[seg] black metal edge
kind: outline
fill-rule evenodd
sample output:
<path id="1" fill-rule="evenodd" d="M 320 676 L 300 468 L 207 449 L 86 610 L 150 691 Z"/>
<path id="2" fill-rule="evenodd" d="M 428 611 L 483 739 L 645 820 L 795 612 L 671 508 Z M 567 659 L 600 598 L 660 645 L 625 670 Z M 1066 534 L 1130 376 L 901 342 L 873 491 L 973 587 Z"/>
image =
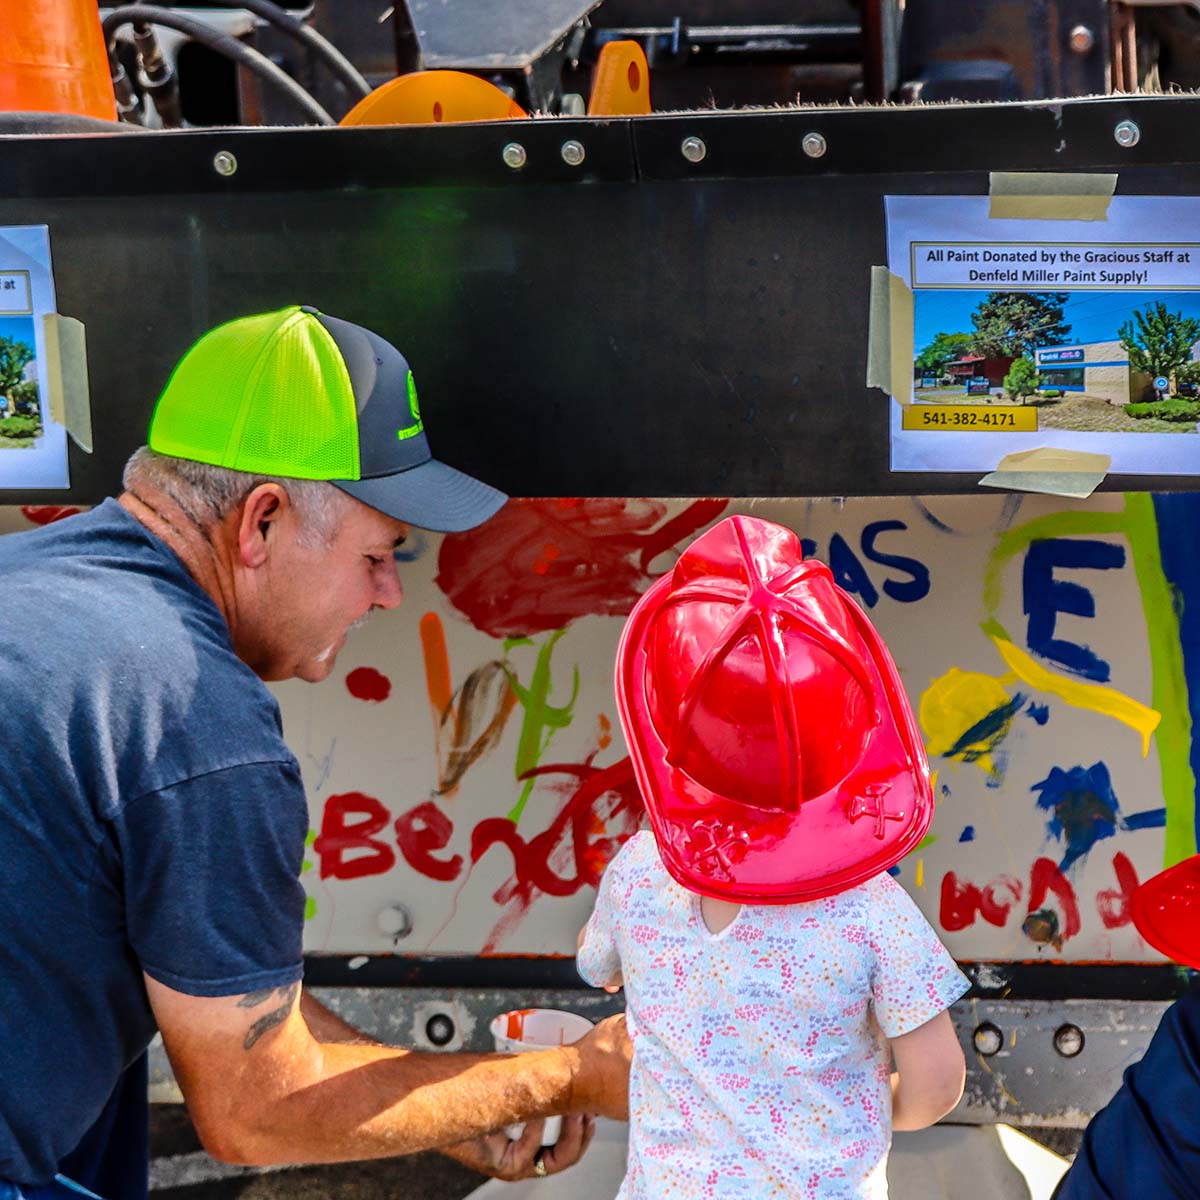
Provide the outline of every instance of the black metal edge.
<path id="1" fill-rule="evenodd" d="M 986 191 L 986 172 L 994 170 L 1114 170 L 1195 162 L 1194 129 L 1200 98 L 1181 96 L 1123 96 L 1028 103 L 869 107 L 663 114 L 614 119 L 565 118 L 397 127 L 227 129 L 148 132 L 134 140 L 116 132 L 83 136 L 26 135 L 1 137 L 0 185 L 9 199 L 112 195 L 225 194 L 400 187 L 512 186 L 523 183 L 625 182 L 686 179 L 800 177 L 846 174 L 979 173 L 978 188 Z M 1112 131 L 1122 120 L 1135 120 L 1142 136 L 1132 148 L 1118 147 Z M 582 165 L 572 167 L 562 160 L 562 144 L 568 140 L 580 141 L 587 153 Z M 827 152 L 814 159 L 800 149 L 804 136 L 812 131 L 826 138 Z M 688 136 L 701 137 L 706 153 L 699 163 L 688 162 L 680 148 Z M 526 164 L 515 170 L 504 163 L 503 148 L 513 141 L 525 148 Z M 234 174 L 218 174 L 213 159 L 223 149 L 238 161 Z"/>
<path id="2" fill-rule="evenodd" d="M 1083 1000 L 1170 1001 L 1200 989 L 1200 973 L 1170 964 L 1127 964 L 1003 962 L 963 962 L 958 964 L 973 984 L 968 998 L 1027 1000 Z"/>
<path id="3" fill-rule="evenodd" d="M 1020 103 L 921 105 L 657 114 L 632 120 L 642 179 L 808 177 L 843 174 L 876 176 L 919 173 L 980 173 L 979 193 L 987 193 L 987 172 L 1020 170 L 1114 172 L 1137 166 L 1163 166 L 1197 161 L 1191 133 L 1196 117 L 1198 99 L 1184 96 L 1117 96 Z M 1125 148 L 1116 143 L 1114 129 L 1123 121 L 1134 121 L 1140 134 L 1135 145 Z M 825 150 L 818 158 L 805 153 L 802 142 L 808 133 L 822 136 Z M 698 162 L 684 156 L 684 140 L 699 137 L 705 152 Z"/>
<path id="4" fill-rule="evenodd" d="M 311 954 L 305 956 L 305 984 L 312 987 L 390 988 L 394 987 L 483 988 L 535 988 L 554 989 L 587 987 L 575 969 L 575 958 L 445 956 L 413 957 L 401 955 L 368 956 Z"/>
<path id="5" fill-rule="evenodd" d="M 532 989 L 565 989 L 586 987 L 576 970 L 574 958 L 370 955 L 309 954 L 305 958 L 305 982 L 312 987 L 392 988 L 397 987 Z M 1200 991 L 1200 973 L 1171 965 L 967 962 L 958 964 L 973 984 L 967 998 L 1015 1000 L 1082 1000 L 1171 1001 L 1187 993 Z"/>
<path id="6" fill-rule="evenodd" d="M 148 132 L 134 139 L 113 133 L 72 136 L 33 135 L 0 137 L 0 187 L 8 200 L 112 196 L 203 194 L 436 187 L 495 187 L 525 184 L 634 181 L 635 167 L 627 120 L 551 119 L 396 127 L 248 128 Z M 586 152 L 581 165 L 571 166 L 562 157 L 562 147 L 567 140 L 579 141 Z M 515 169 L 504 162 L 504 148 L 511 142 L 521 145 L 526 164 Z M 214 164 L 219 152 L 234 156 L 236 170 L 222 175 Z"/>

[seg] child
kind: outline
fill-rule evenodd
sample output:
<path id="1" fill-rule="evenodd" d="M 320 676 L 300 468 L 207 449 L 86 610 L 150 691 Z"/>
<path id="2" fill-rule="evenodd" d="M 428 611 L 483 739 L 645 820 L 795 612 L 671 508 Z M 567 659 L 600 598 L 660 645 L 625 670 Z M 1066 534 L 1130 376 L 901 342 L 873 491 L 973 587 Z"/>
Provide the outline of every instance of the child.
<path id="1" fill-rule="evenodd" d="M 609 864 L 578 950 L 579 973 L 598 987 L 624 985 L 633 1045 L 628 1169 L 619 1198 L 792 1197 L 814 1200 L 885 1198 L 890 1129 L 922 1129 L 950 1111 L 962 1093 L 965 1065 L 946 1009 L 969 985 L 916 907 L 886 871 L 921 841 L 933 811 L 924 749 L 894 665 L 871 624 L 818 561 L 805 562 L 795 534 L 760 518 L 727 518 L 697 540 L 635 606 L 622 635 L 616 675 L 618 710 L 653 830 L 636 834 Z"/>

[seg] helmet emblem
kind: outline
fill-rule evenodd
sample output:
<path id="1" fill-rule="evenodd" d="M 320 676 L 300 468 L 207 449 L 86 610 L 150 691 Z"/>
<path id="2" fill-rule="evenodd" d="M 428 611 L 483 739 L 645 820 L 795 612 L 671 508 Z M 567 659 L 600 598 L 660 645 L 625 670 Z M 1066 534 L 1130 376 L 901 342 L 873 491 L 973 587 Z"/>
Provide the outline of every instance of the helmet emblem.
<path id="1" fill-rule="evenodd" d="M 677 828 L 674 838 L 675 848 L 693 869 L 711 878 L 726 880 L 731 878 L 730 867 L 741 861 L 745 856 L 749 841 L 748 833 L 718 820 L 695 822 L 689 832 Z"/>
<path id="2" fill-rule="evenodd" d="M 904 812 L 888 812 L 883 798 L 891 788 L 891 784 L 886 782 L 868 784 L 863 790 L 864 794 L 856 795 L 849 804 L 847 816 L 851 823 L 856 823 L 861 816 L 873 816 L 876 822 L 875 837 L 881 840 L 885 837 L 885 820 L 899 821 L 904 819 Z"/>

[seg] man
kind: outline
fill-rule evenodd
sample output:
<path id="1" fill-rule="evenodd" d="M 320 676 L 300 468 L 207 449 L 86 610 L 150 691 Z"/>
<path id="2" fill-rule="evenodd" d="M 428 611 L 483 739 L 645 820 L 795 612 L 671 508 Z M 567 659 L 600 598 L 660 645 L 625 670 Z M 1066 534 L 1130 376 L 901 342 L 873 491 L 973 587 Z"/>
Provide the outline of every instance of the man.
<path id="1" fill-rule="evenodd" d="M 400 352 L 372 332 L 309 309 L 295 307 L 228 323 L 204 336 L 179 363 L 155 410 L 148 442 L 127 464 L 124 493 L 87 514 L 0 541 L 0 598 L 9 617 L 0 630 L 0 692 L 8 735 L 0 777 L 0 1200 L 90 1194 L 125 1200 L 146 1192 L 144 1050 L 158 1028 L 203 1144 L 218 1158 L 249 1164 L 354 1160 L 438 1148 L 479 1169 L 510 1179 L 560 1171 L 584 1152 L 593 1114 L 624 1115 L 629 1051 L 622 1018 L 604 1022 L 578 1046 L 516 1057 L 412 1053 L 376 1044 L 339 1021 L 301 989 L 303 893 L 298 881 L 308 818 L 297 762 L 281 740 L 278 708 L 262 681 L 327 678 L 350 629 L 375 610 L 395 608 L 402 598 L 393 553 L 411 522 L 443 532 L 471 528 L 498 510 L 503 494 L 431 458 L 411 374 Z M 541 1116 L 572 1113 L 555 1148 L 540 1151 Z M 489 1131 L 529 1120 L 519 1142 Z"/>
<path id="2" fill-rule="evenodd" d="M 1200 1200 L 1200 991 L 1191 991 L 1167 1009 L 1143 1057 L 1127 1069 L 1115 1097 L 1089 1122 L 1074 1162 L 1054 1193 L 1054 1200 Z M 1153 947 L 1182 965 L 1200 971 L 1200 855 L 1192 856 L 1146 881 L 1132 894 L 1131 911 L 1137 930 Z"/>

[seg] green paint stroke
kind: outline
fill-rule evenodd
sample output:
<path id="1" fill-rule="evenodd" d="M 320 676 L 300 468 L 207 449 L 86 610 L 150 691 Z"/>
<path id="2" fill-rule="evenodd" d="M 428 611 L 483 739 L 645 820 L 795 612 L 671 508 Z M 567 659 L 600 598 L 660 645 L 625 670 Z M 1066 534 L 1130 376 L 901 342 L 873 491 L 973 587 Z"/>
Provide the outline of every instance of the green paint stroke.
<path id="1" fill-rule="evenodd" d="M 1158 539 L 1158 527 L 1150 494 L 1133 492 L 1125 497 L 1127 525 L 1135 571 L 1142 595 L 1152 666 L 1152 706 L 1162 715 L 1156 734 L 1166 818 L 1163 867 L 1171 866 L 1196 852 L 1195 815 L 1195 780 L 1189 759 L 1192 733 L 1187 701 L 1187 684 L 1179 626 L 1172 588 L 1163 571 Z"/>
<path id="2" fill-rule="evenodd" d="M 528 689 L 521 684 L 510 667 L 505 667 L 509 683 L 525 713 L 519 738 L 515 766 L 515 776 L 519 779 L 538 766 L 554 734 L 572 722 L 580 685 L 579 666 L 573 667 L 573 685 L 570 700 L 560 708 L 549 704 L 552 687 L 551 659 L 554 647 L 567 630 L 553 631 L 539 649 L 532 678 Z M 536 780 L 526 779 L 519 798 L 508 816 L 514 823 L 518 823 Z"/>
<path id="3" fill-rule="evenodd" d="M 984 631 L 1015 642 L 995 619 L 1002 593 L 1002 572 L 1009 561 L 1035 541 L 1049 538 L 1118 533 L 1127 539 L 1142 600 L 1152 671 L 1152 706 L 1162 717 L 1154 735 L 1158 752 L 1163 800 L 1167 815 L 1163 866 L 1170 866 L 1196 852 L 1195 823 L 1195 780 L 1189 761 L 1191 726 L 1186 704 L 1187 688 L 1179 630 L 1171 588 L 1163 572 L 1152 498 L 1147 492 L 1126 494 L 1124 513 L 1076 511 L 1048 514 L 1000 534 L 984 575 L 984 603 L 990 620 L 983 623 Z"/>
<path id="4" fill-rule="evenodd" d="M 317 915 L 317 906 L 316 899 L 311 896 L 307 896 L 305 901 L 304 920 L 307 921 L 311 920 Z"/>

